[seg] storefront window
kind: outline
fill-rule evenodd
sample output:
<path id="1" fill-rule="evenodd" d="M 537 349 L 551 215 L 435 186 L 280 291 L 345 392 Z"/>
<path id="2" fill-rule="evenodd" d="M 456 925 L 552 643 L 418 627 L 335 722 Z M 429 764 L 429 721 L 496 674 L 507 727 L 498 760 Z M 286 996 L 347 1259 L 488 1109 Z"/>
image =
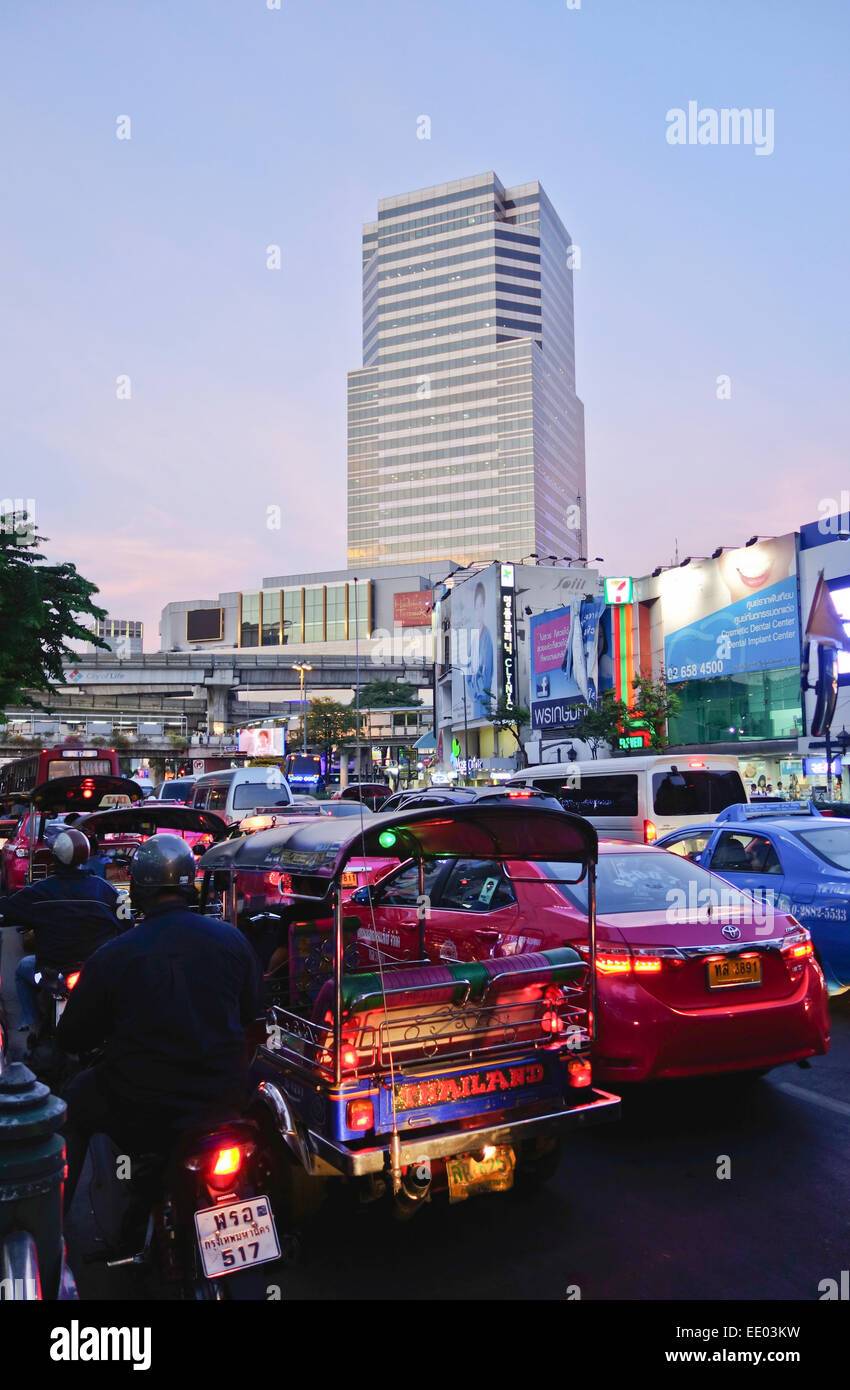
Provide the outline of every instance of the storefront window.
<path id="1" fill-rule="evenodd" d="M 693 680 L 669 686 L 680 698 L 680 713 L 669 721 L 670 744 L 696 744 L 796 737 L 802 726 L 798 668 L 779 668 L 705 680 Z"/>

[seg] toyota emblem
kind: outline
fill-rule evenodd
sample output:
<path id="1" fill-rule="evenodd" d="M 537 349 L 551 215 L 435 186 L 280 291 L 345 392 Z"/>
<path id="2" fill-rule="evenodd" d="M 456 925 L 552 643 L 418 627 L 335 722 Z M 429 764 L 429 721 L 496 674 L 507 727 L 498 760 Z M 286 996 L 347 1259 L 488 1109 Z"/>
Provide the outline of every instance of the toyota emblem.
<path id="1" fill-rule="evenodd" d="M 741 930 L 737 927 L 733 925 L 725 925 L 722 929 L 722 934 L 727 940 L 735 941 L 741 938 Z"/>

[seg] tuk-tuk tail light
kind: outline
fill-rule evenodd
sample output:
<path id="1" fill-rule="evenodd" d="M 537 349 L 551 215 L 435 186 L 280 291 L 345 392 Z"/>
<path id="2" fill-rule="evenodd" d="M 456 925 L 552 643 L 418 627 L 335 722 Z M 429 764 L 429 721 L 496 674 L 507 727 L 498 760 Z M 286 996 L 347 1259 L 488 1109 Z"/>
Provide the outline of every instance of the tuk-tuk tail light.
<path id="1" fill-rule="evenodd" d="M 568 1082 L 571 1087 L 577 1088 L 590 1086 L 592 1081 L 591 1066 L 590 1062 L 586 1060 L 573 1059 L 567 1065 Z"/>
<path id="2" fill-rule="evenodd" d="M 348 1129 L 363 1132 L 372 1129 L 374 1125 L 374 1111 L 373 1102 L 369 1099 L 357 1099 L 348 1102 L 346 1106 L 346 1125 Z"/>
<path id="3" fill-rule="evenodd" d="M 81 972 L 77 971 L 69 974 L 65 977 L 65 984 L 67 989 L 71 991 L 75 988 L 80 978 Z"/>

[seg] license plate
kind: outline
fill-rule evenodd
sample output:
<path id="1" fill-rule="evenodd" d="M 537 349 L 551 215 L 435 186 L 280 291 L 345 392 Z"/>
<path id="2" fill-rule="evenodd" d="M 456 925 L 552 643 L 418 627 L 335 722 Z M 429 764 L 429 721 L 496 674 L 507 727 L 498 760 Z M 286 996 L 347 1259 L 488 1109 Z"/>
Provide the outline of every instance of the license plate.
<path id="1" fill-rule="evenodd" d="M 196 1234 L 205 1277 L 212 1279 L 280 1258 L 280 1250 L 271 1205 L 267 1197 L 259 1196 L 231 1205 L 220 1205 L 195 1212 Z"/>
<path id="2" fill-rule="evenodd" d="M 341 883 L 342 887 L 357 887 L 358 883 L 358 878 L 356 872 L 343 872 L 341 879 Z"/>
<path id="3" fill-rule="evenodd" d="M 516 1158 L 514 1149 L 509 1146 L 498 1146 L 480 1160 L 472 1154 L 462 1154 L 446 1159 L 446 1167 L 450 1202 L 454 1203 L 465 1200 L 468 1196 L 486 1192 L 503 1192 L 513 1187 Z"/>
<path id="4" fill-rule="evenodd" d="M 719 961 L 707 962 L 707 972 L 708 986 L 713 989 L 733 986 L 761 984 L 761 959 L 757 957 L 732 958 Z"/>

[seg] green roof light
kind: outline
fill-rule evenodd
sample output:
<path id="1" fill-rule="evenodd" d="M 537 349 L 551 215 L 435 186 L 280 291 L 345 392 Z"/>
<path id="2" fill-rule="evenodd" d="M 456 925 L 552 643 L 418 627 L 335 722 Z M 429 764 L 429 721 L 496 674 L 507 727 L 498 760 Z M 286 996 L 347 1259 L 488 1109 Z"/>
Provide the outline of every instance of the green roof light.
<path id="1" fill-rule="evenodd" d="M 389 849 L 394 847 L 397 842 L 397 836 L 395 831 L 391 830 L 384 830 L 379 835 L 379 844 L 382 848 Z"/>

